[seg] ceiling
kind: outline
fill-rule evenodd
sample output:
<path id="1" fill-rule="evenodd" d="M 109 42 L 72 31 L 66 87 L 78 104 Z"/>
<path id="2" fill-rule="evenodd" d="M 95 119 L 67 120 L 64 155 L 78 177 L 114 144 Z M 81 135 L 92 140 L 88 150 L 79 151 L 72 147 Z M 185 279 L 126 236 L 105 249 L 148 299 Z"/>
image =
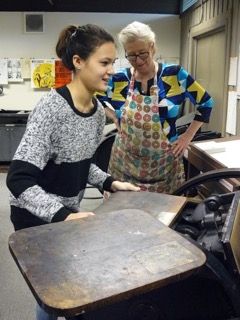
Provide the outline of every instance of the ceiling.
<path id="1" fill-rule="evenodd" d="M 38 11 L 43 12 L 96 12 L 127 13 L 136 13 L 167 14 L 180 15 L 180 4 L 181 0 L 140 0 L 136 1 L 124 0 L 89 0 L 91 1 L 83 0 L 1 0 L 0 11 L 25 12 L 34 12 Z"/>

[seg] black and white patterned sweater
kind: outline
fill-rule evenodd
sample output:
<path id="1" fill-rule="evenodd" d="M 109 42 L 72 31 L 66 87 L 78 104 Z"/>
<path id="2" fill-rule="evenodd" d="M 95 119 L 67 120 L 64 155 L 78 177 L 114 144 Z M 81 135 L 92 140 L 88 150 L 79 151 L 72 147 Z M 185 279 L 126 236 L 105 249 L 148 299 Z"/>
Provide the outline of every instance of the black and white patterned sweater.
<path id="1" fill-rule="evenodd" d="M 95 98 L 94 103 L 94 107 L 91 113 L 85 114 L 78 111 L 74 107 L 70 93 L 66 86 L 56 90 L 51 90 L 48 94 L 44 95 L 29 116 L 26 131 L 11 163 L 7 178 L 7 186 L 11 192 L 10 197 L 10 204 L 16 214 L 19 210 L 19 214 L 24 211 L 30 213 L 46 222 L 55 222 L 64 220 L 71 213 L 79 211 L 81 202 L 87 183 L 109 191 L 112 183 L 113 179 L 110 175 L 100 170 L 92 161 L 93 156 L 101 140 L 105 122 L 105 115 L 103 106 Z"/>

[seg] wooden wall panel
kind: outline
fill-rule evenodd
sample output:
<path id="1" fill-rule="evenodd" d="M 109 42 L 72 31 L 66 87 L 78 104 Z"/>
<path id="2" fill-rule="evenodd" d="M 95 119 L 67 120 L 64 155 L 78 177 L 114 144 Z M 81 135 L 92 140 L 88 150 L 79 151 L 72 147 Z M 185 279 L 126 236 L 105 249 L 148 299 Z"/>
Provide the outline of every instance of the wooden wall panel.
<path id="1" fill-rule="evenodd" d="M 234 57 L 239 55 L 240 35 L 240 23 L 238 18 L 240 18 L 240 5 L 239 0 L 204 0 L 202 1 L 198 1 L 192 8 L 181 15 L 181 45 L 180 54 L 181 58 L 180 60 L 182 64 L 194 77 L 196 68 L 193 63 L 196 63 L 196 44 L 199 39 L 220 29 L 223 27 L 226 31 L 226 37 L 224 45 L 226 58 L 225 65 L 222 66 L 225 77 L 223 85 L 223 92 L 219 92 L 216 98 L 217 101 L 222 101 L 222 106 L 214 106 L 219 109 L 219 112 L 226 116 L 228 91 L 231 90 L 236 90 L 236 87 L 228 87 L 228 78 L 230 62 L 230 57 Z M 240 118 L 237 122 L 237 134 L 240 134 Z M 222 124 L 221 131 L 223 134 L 227 136 L 225 129 L 225 124 Z M 191 110 L 190 104 L 186 104 L 186 113 Z M 238 99 L 238 119 L 240 116 L 240 104 Z M 197 37 L 194 35 L 197 31 Z"/>

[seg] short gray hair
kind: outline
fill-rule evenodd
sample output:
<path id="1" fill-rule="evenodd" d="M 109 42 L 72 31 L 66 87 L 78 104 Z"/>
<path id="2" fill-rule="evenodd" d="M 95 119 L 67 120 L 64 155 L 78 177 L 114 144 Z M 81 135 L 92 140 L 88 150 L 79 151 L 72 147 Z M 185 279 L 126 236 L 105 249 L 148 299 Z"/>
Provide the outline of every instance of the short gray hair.
<path id="1" fill-rule="evenodd" d="M 134 22 L 128 25 L 123 29 L 122 29 L 118 35 L 118 37 L 119 41 L 124 48 L 127 43 L 132 42 L 138 40 L 142 40 L 146 42 L 147 43 L 153 43 L 155 44 L 156 39 L 156 35 L 155 34 L 148 25 L 137 21 L 134 21 Z"/>

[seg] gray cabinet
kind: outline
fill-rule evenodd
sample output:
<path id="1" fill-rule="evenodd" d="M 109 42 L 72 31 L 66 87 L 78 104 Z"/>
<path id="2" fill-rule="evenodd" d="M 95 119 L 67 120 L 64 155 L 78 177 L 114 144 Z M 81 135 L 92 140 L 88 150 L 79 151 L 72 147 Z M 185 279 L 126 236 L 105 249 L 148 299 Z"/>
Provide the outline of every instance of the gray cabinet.
<path id="1" fill-rule="evenodd" d="M 11 161 L 18 146 L 21 140 L 26 128 L 26 124 L 12 124 L 14 125 L 8 124 L 0 124 L 0 161 L 3 162 L 7 162 Z"/>

